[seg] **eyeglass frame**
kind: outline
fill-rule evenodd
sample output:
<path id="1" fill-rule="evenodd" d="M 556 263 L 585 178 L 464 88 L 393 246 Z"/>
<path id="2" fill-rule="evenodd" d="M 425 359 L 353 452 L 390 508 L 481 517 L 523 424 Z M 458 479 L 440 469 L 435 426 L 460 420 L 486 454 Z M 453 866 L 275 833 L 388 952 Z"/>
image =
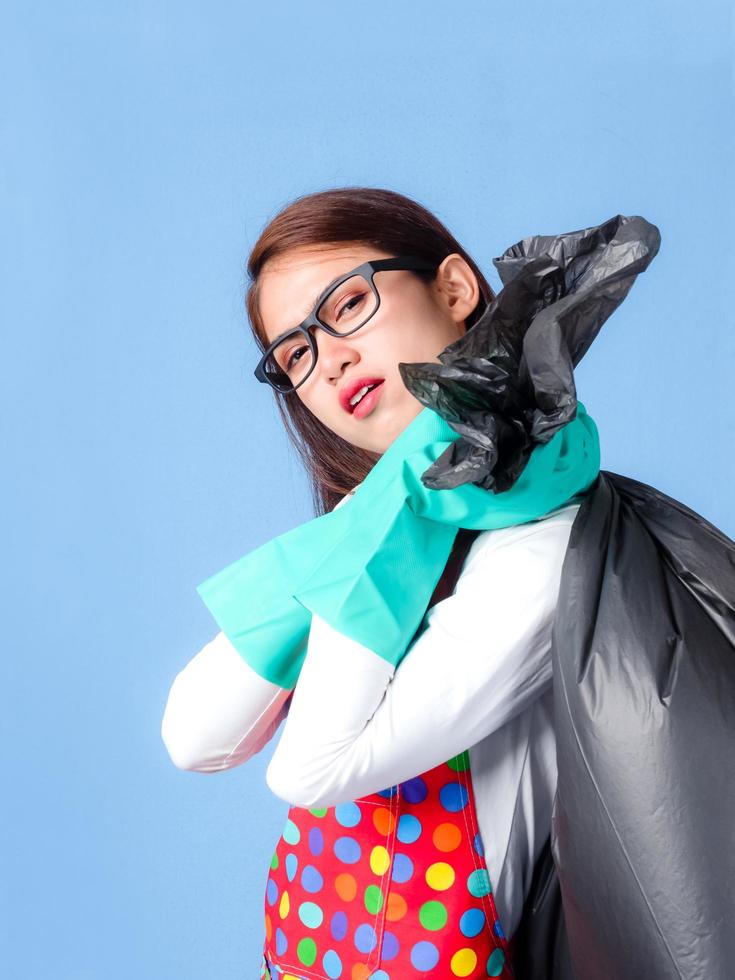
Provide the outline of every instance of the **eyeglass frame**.
<path id="1" fill-rule="evenodd" d="M 268 384 L 279 394 L 285 395 L 294 393 L 311 375 L 318 360 L 318 346 L 309 329 L 324 329 L 330 336 L 341 337 L 348 336 L 359 330 L 373 317 L 380 307 L 381 299 L 379 291 L 374 282 L 375 273 L 381 271 L 405 270 L 410 271 L 436 271 L 439 263 L 429 261 L 417 256 L 406 255 L 365 261 L 329 284 L 318 297 L 310 313 L 298 326 L 286 331 L 274 340 L 264 352 L 253 373 L 259 382 Z M 349 331 L 339 332 L 318 318 L 317 312 L 331 294 L 346 280 L 358 275 L 363 277 L 369 284 L 377 300 L 375 308 L 363 322 Z M 268 376 L 265 370 L 266 361 L 273 351 L 287 338 L 300 333 L 305 337 L 313 356 L 313 362 L 307 374 L 294 386 L 288 389 L 277 388 Z M 288 377 L 285 372 L 281 372 L 284 377 Z"/>

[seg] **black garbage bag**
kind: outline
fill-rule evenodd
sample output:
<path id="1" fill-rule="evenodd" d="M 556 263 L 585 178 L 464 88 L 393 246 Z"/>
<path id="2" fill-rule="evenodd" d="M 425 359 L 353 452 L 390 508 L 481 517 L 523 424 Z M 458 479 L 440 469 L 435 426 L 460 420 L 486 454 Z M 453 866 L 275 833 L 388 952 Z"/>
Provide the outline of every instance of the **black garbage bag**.
<path id="1" fill-rule="evenodd" d="M 647 484 L 602 470 L 575 517 L 565 558 L 552 644 L 554 699 L 559 777 L 552 819 L 552 842 L 575 977 L 581 978 L 685 978 L 689 980 L 730 980 L 735 974 L 735 543 L 697 513 Z"/>
<path id="2" fill-rule="evenodd" d="M 563 567 L 552 649 L 558 781 L 548 845 L 537 865 L 516 940 L 516 976 L 536 980 L 730 980 L 735 974 L 735 543 L 697 513 L 653 487 L 602 469 L 576 514 Z M 438 489 L 473 482 L 497 492 L 509 488 L 522 470 L 535 443 L 546 441 L 577 412 L 573 368 L 659 249 L 659 230 L 639 216 L 617 216 L 598 226 L 560 235 L 525 238 L 494 261 L 505 286 L 476 323 L 434 363 L 399 365 L 405 384 L 419 400 L 441 414 L 461 436 L 421 476 L 425 485 Z"/>

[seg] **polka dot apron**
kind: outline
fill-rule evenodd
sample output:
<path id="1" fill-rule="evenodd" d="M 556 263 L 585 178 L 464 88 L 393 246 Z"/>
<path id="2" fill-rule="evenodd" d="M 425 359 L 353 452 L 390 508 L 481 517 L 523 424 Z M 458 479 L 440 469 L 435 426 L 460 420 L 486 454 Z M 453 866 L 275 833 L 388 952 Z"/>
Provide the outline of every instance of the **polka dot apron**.
<path id="1" fill-rule="evenodd" d="M 401 784 L 331 808 L 291 808 L 271 862 L 265 894 L 265 940 L 260 970 L 260 980 L 407 980 L 412 977 L 459 978 L 512 977 L 512 944 L 506 939 L 496 909 L 477 821 L 468 750 Z M 459 532 L 449 579 L 455 580 L 475 532 Z M 443 597 L 437 589 L 429 605 Z M 444 577 L 443 589 L 454 588 Z"/>

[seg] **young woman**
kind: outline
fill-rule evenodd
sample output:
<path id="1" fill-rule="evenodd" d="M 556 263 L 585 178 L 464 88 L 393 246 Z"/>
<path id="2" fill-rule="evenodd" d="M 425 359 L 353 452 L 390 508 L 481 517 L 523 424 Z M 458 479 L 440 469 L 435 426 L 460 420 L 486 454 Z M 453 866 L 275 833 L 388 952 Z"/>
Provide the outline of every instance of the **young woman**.
<path id="1" fill-rule="evenodd" d="M 242 764 L 263 748 L 285 718 L 285 727 L 266 774 L 269 787 L 292 807 L 268 876 L 265 901 L 266 939 L 261 976 L 375 978 L 511 976 L 512 943 L 537 860 L 548 840 L 557 773 L 551 687 L 551 632 L 570 530 L 581 502 L 579 496 L 537 521 L 477 532 L 455 573 L 456 585 L 431 605 L 404 658 L 396 669 L 314 616 L 298 685 L 288 692 L 257 675 L 220 631 L 174 679 L 163 716 L 162 736 L 173 762 L 181 768 L 210 773 Z M 447 229 L 420 204 L 388 190 L 347 188 L 309 195 L 292 203 L 265 228 L 249 259 L 248 315 L 261 352 L 260 379 L 271 382 L 286 429 L 307 470 L 317 514 L 344 504 L 382 454 L 423 408 L 402 382 L 398 363 L 430 361 L 474 324 L 494 295 L 478 267 Z M 336 328 L 331 333 L 311 326 L 312 347 L 297 328 L 311 312 Z M 366 264 L 394 260 L 373 275 L 377 296 L 363 277 Z M 287 375 L 291 388 L 273 382 Z"/>

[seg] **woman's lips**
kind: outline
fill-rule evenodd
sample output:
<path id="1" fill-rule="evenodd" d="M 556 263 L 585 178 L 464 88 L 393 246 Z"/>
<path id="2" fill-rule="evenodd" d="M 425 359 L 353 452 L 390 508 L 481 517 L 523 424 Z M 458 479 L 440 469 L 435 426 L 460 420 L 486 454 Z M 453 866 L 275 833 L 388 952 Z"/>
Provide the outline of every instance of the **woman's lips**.
<path id="1" fill-rule="evenodd" d="M 362 418 L 371 412 L 380 396 L 385 381 L 378 384 L 363 397 L 353 410 L 352 415 L 358 418 Z"/>

